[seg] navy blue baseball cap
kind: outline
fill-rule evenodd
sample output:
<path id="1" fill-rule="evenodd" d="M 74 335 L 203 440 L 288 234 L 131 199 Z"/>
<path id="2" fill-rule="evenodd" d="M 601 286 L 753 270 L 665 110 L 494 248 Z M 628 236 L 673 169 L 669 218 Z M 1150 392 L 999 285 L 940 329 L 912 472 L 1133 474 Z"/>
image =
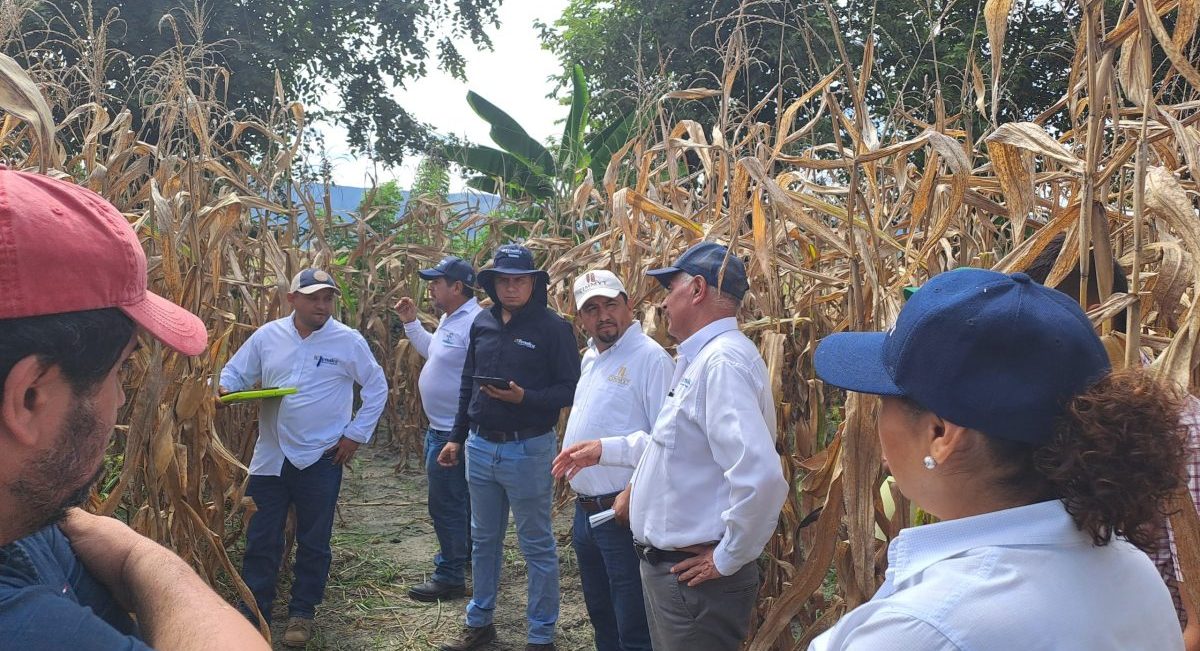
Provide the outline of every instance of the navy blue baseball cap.
<path id="1" fill-rule="evenodd" d="M 469 287 L 474 287 L 476 274 L 471 264 L 461 258 L 454 256 L 444 257 L 434 268 L 419 270 L 418 275 L 425 280 L 432 280 L 438 278 L 446 278 L 452 281 L 460 281 Z"/>
<path id="2" fill-rule="evenodd" d="M 326 288 L 333 289 L 335 293 L 340 294 L 340 289 L 331 275 L 321 269 L 309 268 L 301 271 L 294 276 L 289 287 L 289 293 L 295 293 L 310 294 Z"/>
<path id="3" fill-rule="evenodd" d="M 814 352 L 816 374 L 828 384 L 859 393 L 907 397 L 947 420 L 997 438 L 1034 444 L 1049 442 L 1069 400 L 1082 393 L 1111 370 L 1106 352 L 1080 305 L 1062 293 L 1033 281 L 1024 272 L 1007 275 L 987 270 L 966 268 L 940 274 L 916 291 L 902 309 L 894 326 L 886 332 L 837 333 L 824 338 Z"/>
<path id="4" fill-rule="evenodd" d="M 671 277 L 682 271 L 691 275 L 704 277 L 709 286 L 717 287 L 741 301 L 749 287 L 744 262 L 737 255 L 729 255 L 726 247 L 714 242 L 702 242 L 691 247 L 678 257 L 671 266 L 648 271 L 646 274 L 656 279 L 665 287 L 669 282 Z"/>

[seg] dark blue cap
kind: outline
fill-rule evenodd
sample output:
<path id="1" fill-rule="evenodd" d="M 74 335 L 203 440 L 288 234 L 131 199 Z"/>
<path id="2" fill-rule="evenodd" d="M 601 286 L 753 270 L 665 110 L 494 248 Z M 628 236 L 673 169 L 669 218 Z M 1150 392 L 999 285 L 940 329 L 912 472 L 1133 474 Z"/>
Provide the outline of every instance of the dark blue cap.
<path id="1" fill-rule="evenodd" d="M 815 351 L 814 364 L 817 375 L 829 384 L 856 392 L 889 396 L 905 396 L 951 422 L 1002 439 L 1037 444 L 1048 442 L 1069 400 L 1082 393 L 1111 370 L 1107 354 L 1081 307 L 1066 295 L 1033 281 L 1024 273 L 1008 275 L 986 270 L 965 268 L 938 275 L 918 290 L 903 307 L 893 328 L 883 333 L 835 333 L 822 340 Z"/>
<path id="2" fill-rule="evenodd" d="M 474 287 L 476 274 L 471 264 L 461 258 L 454 256 L 446 256 L 435 267 L 418 271 L 419 276 L 426 280 L 432 280 L 436 278 L 446 278 L 452 281 L 460 281 L 469 287 Z"/>
<path id="3" fill-rule="evenodd" d="M 646 274 L 655 278 L 665 287 L 669 282 L 671 277 L 682 271 L 690 275 L 704 277 L 709 286 L 716 287 L 741 301 L 749 287 L 744 262 L 737 255 L 729 255 L 726 247 L 714 242 L 702 242 L 691 247 L 676 259 L 672 266 L 650 270 Z"/>
<path id="4" fill-rule="evenodd" d="M 495 274 L 514 275 L 546 274 L 542 271 L 535 268 L 532 252 L 526 247 L 515 244 L 507 244 L 499 247 L 495 252 L 492 267 L 482 270 L 479 274 L 481 281 Z"/>
<path id="5" fill-rule="evenodd" d="M 309 268 L 301 271 L 294 276 L 290 284 L 289 293 L 311 294 L 326 288 L 331 289 L 340 295 L 340 290 L 332 276 L 323 270 L 313 268 Z"/>

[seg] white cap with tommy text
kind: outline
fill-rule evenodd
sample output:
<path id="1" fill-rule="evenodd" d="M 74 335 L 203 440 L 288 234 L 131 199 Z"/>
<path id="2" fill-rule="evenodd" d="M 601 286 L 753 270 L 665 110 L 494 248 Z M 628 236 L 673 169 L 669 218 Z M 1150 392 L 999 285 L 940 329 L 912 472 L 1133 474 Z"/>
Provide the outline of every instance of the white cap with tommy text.
<path id="1" fill-rule="evenodd" d="M 629 295 L 621 281 L 613 272 L 605 270 L 593 270 L 580 275 L 574 283 L 573 293 L 577 309 L 581 309 L 584 304 L 592 297 L 601 296 L 608 298 L 614 298 L 621 294 Z"/>

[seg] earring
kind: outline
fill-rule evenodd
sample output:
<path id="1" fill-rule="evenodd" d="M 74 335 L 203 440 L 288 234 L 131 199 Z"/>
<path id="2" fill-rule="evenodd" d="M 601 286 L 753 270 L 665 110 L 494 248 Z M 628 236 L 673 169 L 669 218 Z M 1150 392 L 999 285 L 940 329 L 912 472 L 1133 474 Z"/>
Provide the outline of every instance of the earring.
<path id="1" fill-rule="evenodd" d="M 931 455 L 926 455 L 923 460 L 924 467 L 928 470 L 933 470 L 937 466 L 937 462 Z"/>

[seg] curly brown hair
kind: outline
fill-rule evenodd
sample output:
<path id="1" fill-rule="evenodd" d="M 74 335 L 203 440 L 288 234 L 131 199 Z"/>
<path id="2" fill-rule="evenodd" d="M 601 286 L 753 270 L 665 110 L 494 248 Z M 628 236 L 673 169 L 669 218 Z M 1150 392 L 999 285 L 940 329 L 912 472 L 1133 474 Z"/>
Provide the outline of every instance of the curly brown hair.
<path id="1" fill-rule="evenodd" d="M 1069 403 L 1051 442 L 1032 451 L 1033 468 L 1047 482 L 1049 492 L 1063 501 L 1078 527 L 1090 535 L 1095 545 L 1104 546 L 1115 536 L 1123 537 L 1143 550 L 1153 549 L 1172 494 L 1183 486 L 1187 431 L 1179 419 L 1186 394 L 1139 369 L 1112 372 Z"/>
<path id="2" fill-rule="evenodd" d="M 1141 369 L 1113 371 L 1065 405 L 1066 413 L 1059 419 L 1050 442 L 1039 446 L 991 437 L 982 431 L 998 487 L 1016 501 L 1027 504 L 1054 499 L 1062 500 L 1079 529 L 1088 533 L 1097 546 L 1105 545 L 1118 535 L 1148 553 L 1156 546 L 1172 495 L 1184 486 L 1187 449 L 1187 428 L 1180 419 L 1187 393 L 1176 387 L 1165 383 Z M 913 416 L 930 411 L 908 397 L 899 398 Z"/>

